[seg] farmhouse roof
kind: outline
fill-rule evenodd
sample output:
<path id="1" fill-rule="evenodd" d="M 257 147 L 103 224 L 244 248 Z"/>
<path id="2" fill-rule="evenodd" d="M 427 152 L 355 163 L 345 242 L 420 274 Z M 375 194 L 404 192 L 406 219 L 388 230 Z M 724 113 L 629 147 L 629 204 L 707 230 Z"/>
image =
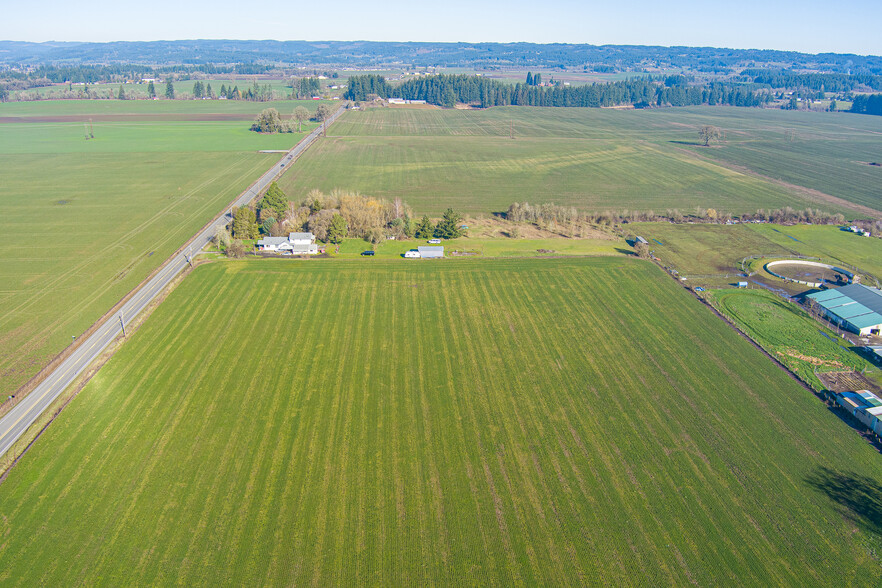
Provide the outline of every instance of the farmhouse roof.
<path id="1" fill-rule="evenodd" d="M 293 232 L 289 234 L 288 239 L 292 241 L 297 240 L 311 240 L 309 241 L 315 240 L 315 235 L 310 232 Z"/>
<path id="2" fill-rule="evenodd" d="M 288 237 L 265 237 L 257 241 L 257 245 L 261 245 L 265 246 L 270 245 L 280 245 L 288 242 Z"/>

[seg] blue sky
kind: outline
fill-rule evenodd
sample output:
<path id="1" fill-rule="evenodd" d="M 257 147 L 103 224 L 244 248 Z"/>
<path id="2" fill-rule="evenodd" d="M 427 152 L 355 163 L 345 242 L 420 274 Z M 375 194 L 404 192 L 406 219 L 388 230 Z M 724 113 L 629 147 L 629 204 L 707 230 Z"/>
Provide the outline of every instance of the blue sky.
<path id="1" fill-rule="evenodd" d="M 542 2 L 519 0 L 450 0 L 434 2 L 391 0 L 377 3 L 349 0 L 326 2 L 244 0 L 144 0 L 136 3 L 125 0 L 42 0 L 38 1 L 0 0 L 0 39 L 28 41 L 94 41 L 217 38 L 248 39 L 480 41 L 515 41 L 608 44 L 676 45 L 782 49 L 814 53 L 832 52 L 882 55 L 882 0 L 742 0 L 731 2 L 688 0 L 668 2 L 657 0 L 602 1 L 548 0 Z"/>

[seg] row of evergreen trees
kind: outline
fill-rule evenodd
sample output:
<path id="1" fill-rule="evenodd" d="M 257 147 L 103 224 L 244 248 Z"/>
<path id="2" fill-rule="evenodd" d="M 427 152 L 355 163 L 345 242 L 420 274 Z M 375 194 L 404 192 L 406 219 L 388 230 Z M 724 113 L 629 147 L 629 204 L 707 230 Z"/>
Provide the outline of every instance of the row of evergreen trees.
<path id="1" fill-rule="evenodd" d="M 295 78 L 291 80 L 292 93 L 299 99 L 308 98 L 317 95 L 321 92 L 320 80 L 316 77 L 304 77 L 300 78 Z"/>
<path id="2" fill-rule="evenodd" d="M 757 68 L 755 69 L 746 69 L 741 72 L 742 79 L 750 80 L 757 84 L 767 85 L 773 88 L 805 88 L 820 92 L 851 92 L 861 85 L 866 86 L 874 90 L 882 90 L 882 76 L 863 73 L 856 74 L 818 73 L 798 73 L 790 71 Z"/>
<path id="3" fill-rule="evenodd" d="M 861 95 L 855 96 L 851 107 L 850 112 L 874 115 L 882 115 L 882 94 L 875 94 L 871 95 Z"/>
<path id="4" fill-rule="evenodd" d="M 750 86 L 713 83 L 700 86 L 680 86 L 668 87 L 653 79 L 641 78 L 600 84 L 545 87 L 520 83 L 513 86 L 480 76 L 458 75 L 443 75 L 409 80 L 394 88 L 380 75 L 351 77 L 345 98 L 355 101 L 366 100 L 372 95 L 382 98 L 395 97 L 412 100 L 424 100 L 431 104 L 450 107 L 457 103 L 476 104 L 484 108 L 493 106 L 516 105 L 559 107 L 591 107 L 614 106 L 631 104 L 639 107 L 656 106 L 681 106 L 705 104 L 722 104 L 738 106 L 759 106 L 771 100 L 771 94 L 758 92 Z M 534 85 L 536 77 L 532 75 Z"/>
<path id="5" fill-rule="evenodd" d="M 367 100 L 373 96 L 381 98 L 387 98 L 391 96 L 393 89 L 383 76 L 370 74 L 350 77 L 347 82 L 347 89 L 344 95 L 344 99 L 355 101 L 360 101 Z"/>

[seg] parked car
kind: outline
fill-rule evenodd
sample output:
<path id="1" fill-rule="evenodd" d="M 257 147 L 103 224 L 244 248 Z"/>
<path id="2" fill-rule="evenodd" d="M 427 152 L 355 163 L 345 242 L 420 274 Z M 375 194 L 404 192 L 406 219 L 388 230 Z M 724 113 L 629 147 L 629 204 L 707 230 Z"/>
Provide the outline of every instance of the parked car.
<path id="1" fill-rule="evenodd" d="M 431 239 L 427 241 L 430 244 L 439 244 L 441 243 L 441 239 Z"/>
<path id="2" fill-rule="evenodd" d="M 367 250 L 365 251 L 364 251 L 359 255 L 364 256 L 373 256 L 375 255 L 375 251 L 371 250 Z"/>

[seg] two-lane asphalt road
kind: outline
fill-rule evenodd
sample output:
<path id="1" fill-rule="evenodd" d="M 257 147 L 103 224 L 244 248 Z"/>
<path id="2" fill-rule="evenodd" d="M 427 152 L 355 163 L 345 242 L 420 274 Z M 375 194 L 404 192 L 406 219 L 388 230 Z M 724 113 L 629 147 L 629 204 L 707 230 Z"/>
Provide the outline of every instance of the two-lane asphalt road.
<path id="1" fill-rule="evenodd" d="M 0 456 L 4 455 L 9 449 L 53 402 L 101 353 L 116 337 L 123 333 L 124 326 L 150 304 L 189 263 L 190 257 L 205 247 L 216 233 L 217 227 L 230 223 L 230 214 L 226 212 L 200 232 L 178 253 L 169 259 L 154 276 L 140 286 L 122 307 L 119 313 L 106 319 L 95 332 L 84 341 L 28 395 L 0 420 Z M 263 191 L 280 173 L 312 144 L 323 133 L 321 125 L 301 141 L 238 197 L 233 206 L 241 206 L 249 203 Z M 330 124 L 343 112 L 340 108 L 328 120 L 326 124 Z"/>

